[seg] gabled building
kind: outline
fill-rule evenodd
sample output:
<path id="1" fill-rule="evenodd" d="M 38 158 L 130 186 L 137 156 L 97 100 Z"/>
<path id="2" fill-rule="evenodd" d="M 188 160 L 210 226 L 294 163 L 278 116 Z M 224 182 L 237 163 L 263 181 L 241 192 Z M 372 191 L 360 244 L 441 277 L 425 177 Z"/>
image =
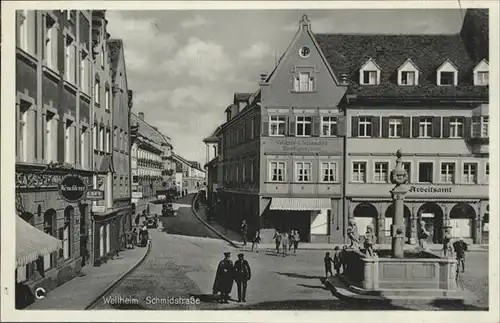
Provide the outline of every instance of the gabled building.
<path id="1" fill-rule="evenodd" d="M 405 205 L 406 233 L 409 242 L 414 243 L 422 219 L 430 233 L 429 242 L 441 243 L 444 230 L 450 230 L 452 235 L 477 243 L 484 241 L 489 216 L 488 203 L 489 152 L 488 147 L 488 50 L 487 11 L 469 9 L 460 33 L 449 35 L 395 35 L 313 34 L 310 21 L 304 15 L 299 23 L 299 30 L 272 72 L 262 75 L 258 90 L 252 96 L 245 93 L 235 95 L 232 104 L 225 109 L 226 119 L 206 140 L 210 201 L 216 218 L 226 226 L 238 230 L 242 219 L 248 220 L 251 231 L 259 228 L 265 241 L 274 228 L 282 231 L 298 228 L 302 241 L 342 243 L 346 240 L 346 224 L 349 219 L 355 219 L 362 234 L 368 224 L 374 225 L 379 243 L 389 243 L 393 213 L 390 192 L 390 172 L 394 166 L 396 149 L 402 148 L 411 186 Z"/>

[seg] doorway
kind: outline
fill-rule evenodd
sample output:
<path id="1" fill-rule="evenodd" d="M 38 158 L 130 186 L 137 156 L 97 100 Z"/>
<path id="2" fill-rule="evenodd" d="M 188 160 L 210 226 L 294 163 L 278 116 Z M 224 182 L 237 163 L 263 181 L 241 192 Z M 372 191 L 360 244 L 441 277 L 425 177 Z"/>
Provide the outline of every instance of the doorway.
<path id="1" fill-rule="evenodd" d="M 443 212 L 440 206 L 435 203 L 426 203 L 420 207 L 418 211 L 418 234 L 420 233 L 421 227 L 421 220 L 424 220 L 426 230 L 429 232 L 429 236 L 426 241 L 429 243 L 442 243 L 443 229 Z"/>
<path id="2" fill-rule="evenodd" d="M 372 204 L 368 203 L 363 203 L 356 206 L 354 210 L 353 215 L 358 231 L 358 235 L 365 235 L 367 226 L 370 225 L 373 227 L 375 236 L 378 236 L 378 229 L 377 224 L 378 212 L 376 208 Z"/>

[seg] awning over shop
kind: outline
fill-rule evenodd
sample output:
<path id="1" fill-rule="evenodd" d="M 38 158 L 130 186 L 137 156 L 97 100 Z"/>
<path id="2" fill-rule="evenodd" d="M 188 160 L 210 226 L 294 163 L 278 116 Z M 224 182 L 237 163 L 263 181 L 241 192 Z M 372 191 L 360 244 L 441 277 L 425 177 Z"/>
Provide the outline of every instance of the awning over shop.
<path id="1" fill-rule="evenodd" d="M 279 210 L 302 211 L 309 211 L 327 209 L 331 209 L 331 199 L 327 198 L 275 198 L 273 197 L 271 201 L 270 210 Z"/>
<path id="2" fill-rule="evenodd" d="M 16 215 L 16 267 L 23 266 L 28 264 L 36 260 L 41 256 L 47 255 L 62 248 L 62 241 L 55 238 L 32 226 L 21 218 Z"/>

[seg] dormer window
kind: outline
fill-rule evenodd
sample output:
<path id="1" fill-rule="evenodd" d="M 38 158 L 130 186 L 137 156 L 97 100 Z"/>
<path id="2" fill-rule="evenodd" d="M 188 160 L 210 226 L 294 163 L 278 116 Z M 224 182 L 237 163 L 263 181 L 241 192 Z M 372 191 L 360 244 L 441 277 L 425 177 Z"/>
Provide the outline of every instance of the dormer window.
<path id="1" fill-rule="evenodd" d="M 419 71 L 415 64 L 409 59 L 402 65 L 402 66 L 398 68 L 398 85 L 403 86 L 411 86 L 418 85 L 419 73 Z"/>
<path id="2" fill-rule="evenodd" d="M 452 61 L 446 60 L 437 70 L 437 85 L 440 86 L 456 86 L 458 83 L 458 70 L 455 65 L 450 62 Z"/>
<path id="3" fill-rule="evenodd" d="M 474 85 L 477 86 L 485 86 L 489 85 L 489 63 L 485 60 L 483 60 L 475 67 L 473 71 L 474 77 Z"/>
<path id="4" fill-rule="evenodd" d="M 371 58 L 361 67 L 360 72 L 360 84 L 363 85 L 378 85 L 380 82 L 380 73 L 381 69 Z"/>

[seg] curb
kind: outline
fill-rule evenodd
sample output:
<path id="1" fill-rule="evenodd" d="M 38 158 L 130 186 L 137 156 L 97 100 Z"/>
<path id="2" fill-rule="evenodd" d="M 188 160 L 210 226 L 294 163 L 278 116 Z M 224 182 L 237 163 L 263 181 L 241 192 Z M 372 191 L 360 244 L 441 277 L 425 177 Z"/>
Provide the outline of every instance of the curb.
<path id="1" fill-rule="evenodd" d="M 124 272 L 116 279 L 107 286 L 104 291 L 99 294 L 90 304 L 85 307 L 84 306 L 84 310 L 90 310 L 101 301 L 102 297 L 105 295 L 117 285 L 122 281 L 124 280 L 127 275 L 128 275 L 140 265 L 145 259 L 150 252 L 152 244 L 153 243 L 149 243 L 146 251 L 144 254 L 134 265 Z"/>
<path id="2" fill-rule="evenodd" d="M 235 244 L 235 243 L 228 238 L 213 227 L 200 217 L 197 211 L 195 210 L 194 205 L 199 196 L 199 193 L 196 193 L 191 205 L 191 209 L 193 214 L 197 217 L 197 219 L 201 222 L 212 231 L 222 239 L 226 241 L 228 243 L 235 248 L 240 248 L 242 247 Z"/>

